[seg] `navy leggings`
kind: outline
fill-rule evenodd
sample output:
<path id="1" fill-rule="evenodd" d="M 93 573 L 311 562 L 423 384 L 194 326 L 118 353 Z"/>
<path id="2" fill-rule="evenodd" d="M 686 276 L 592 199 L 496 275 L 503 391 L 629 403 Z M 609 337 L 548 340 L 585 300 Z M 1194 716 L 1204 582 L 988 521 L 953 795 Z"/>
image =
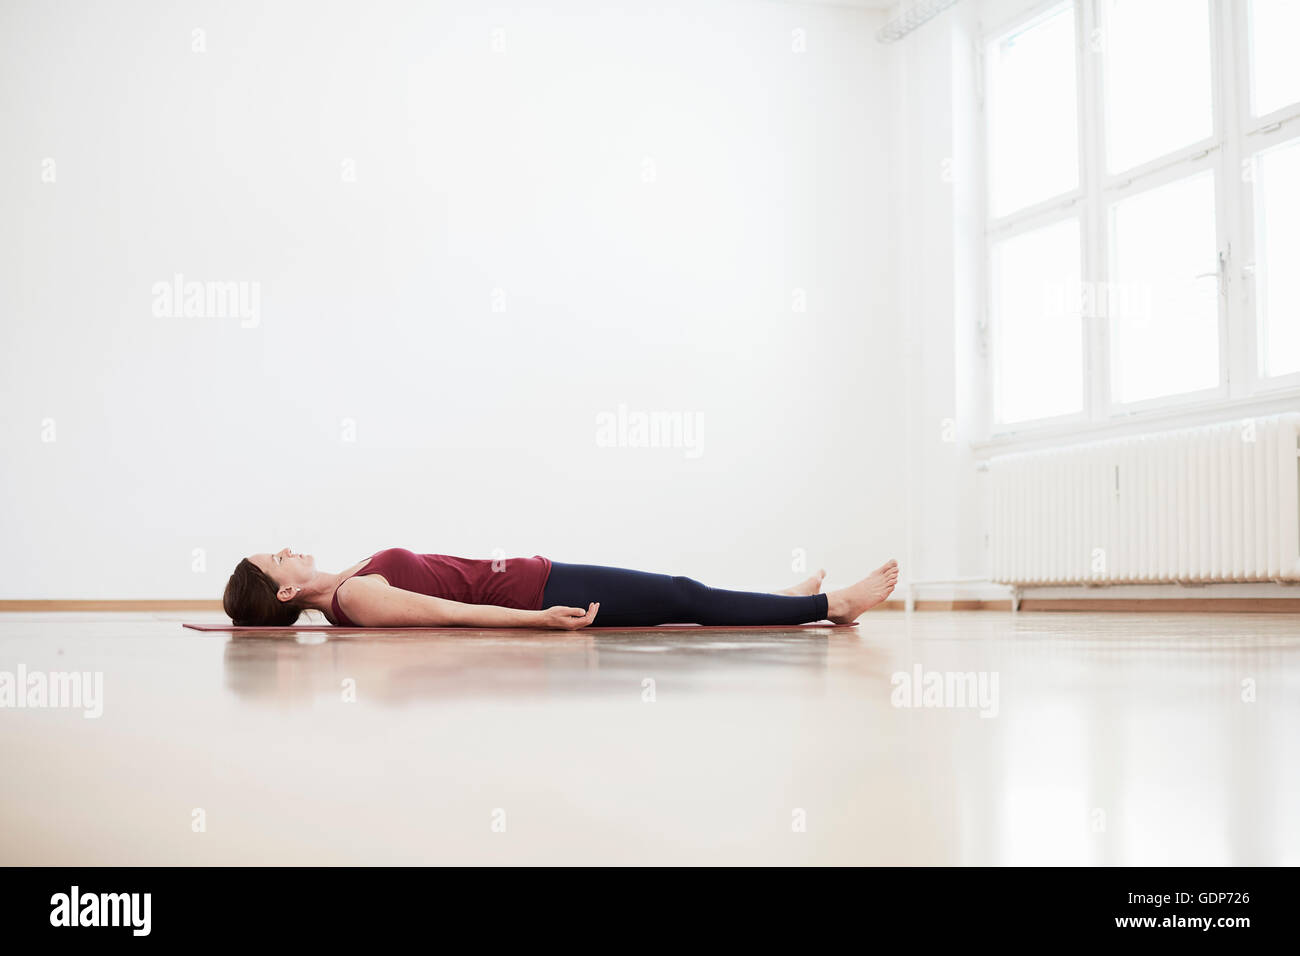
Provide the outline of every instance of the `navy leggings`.
<path id="1" fill-rule="evenodd" d="M 715 589 L 690 578 L 610 567 L 553 562 L 543 596 L 543 608 L 567 606 L 585 609 L 594 601 L 601 605 L 592 627 L 619 627 L 652 626 L 670 623 L 691 623 L 705 625 L 791 625 L 826 620 L 828 609 L 827 595 L 793 596 Z"/>

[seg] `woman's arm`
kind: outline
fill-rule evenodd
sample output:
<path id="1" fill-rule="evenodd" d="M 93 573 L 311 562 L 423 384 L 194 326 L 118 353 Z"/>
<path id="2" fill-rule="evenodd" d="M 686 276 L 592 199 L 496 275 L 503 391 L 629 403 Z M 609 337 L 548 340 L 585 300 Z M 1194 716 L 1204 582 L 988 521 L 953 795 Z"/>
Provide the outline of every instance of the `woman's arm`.
<path id="1" fill-rule="evenodd" d="M 349 579 L 340 588 L 338 593 L 340 604 L 350 619 L 362 627 L 434 627 L 551 628 L 574 629 L 590 624 L 599 606 L 595 603 L 587 609 L 557 607 L 544 610 L 523 610 L 496 606 L 468 604 L 425 595 L 394 587 L 379 578 L 366 576 Z"/>

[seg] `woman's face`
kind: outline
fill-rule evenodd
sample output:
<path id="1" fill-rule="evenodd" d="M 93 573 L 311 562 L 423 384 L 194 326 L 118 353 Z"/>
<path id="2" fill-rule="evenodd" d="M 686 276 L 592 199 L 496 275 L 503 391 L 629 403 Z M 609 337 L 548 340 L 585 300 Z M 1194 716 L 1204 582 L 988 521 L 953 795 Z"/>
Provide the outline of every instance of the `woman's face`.
<path id="1" fill-rule="evenodd" d="M 315 571 L 314 556 L 297 553 L 287 548 L 273 553 L 261 553 L 250 555 L 249 560 L 267 575 L 282 589 L 286 587 L 293 589 L 306 586 L 311 580 Z"/>

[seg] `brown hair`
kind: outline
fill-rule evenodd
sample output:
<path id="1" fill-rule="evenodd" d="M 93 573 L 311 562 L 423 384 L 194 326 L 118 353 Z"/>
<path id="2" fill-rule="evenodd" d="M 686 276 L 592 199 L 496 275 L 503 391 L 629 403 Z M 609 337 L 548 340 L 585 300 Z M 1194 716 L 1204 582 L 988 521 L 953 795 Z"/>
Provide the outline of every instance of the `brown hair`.
<path id="1" fill-rule="evenodd" d="M 228 582 L 223 597 L 223 608 L 234 624 L 241 626 L 291 626 L 298 618 L 301 612 L 293 603 L 280 601 L 277 596 L 278 586 L 260 569 L 246 558 L 237 565 Z"/>

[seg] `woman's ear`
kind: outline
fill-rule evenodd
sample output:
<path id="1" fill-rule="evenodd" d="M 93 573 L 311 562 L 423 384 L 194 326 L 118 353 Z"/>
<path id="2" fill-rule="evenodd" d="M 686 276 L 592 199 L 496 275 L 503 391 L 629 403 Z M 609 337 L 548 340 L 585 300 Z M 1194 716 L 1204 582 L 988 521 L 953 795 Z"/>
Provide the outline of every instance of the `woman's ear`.
<path id="1" fill-rule="evenodd" d="M 282 585 L 277 592 L 277 598 L 282 602 L 287 602 L 293 599 L 297 592 L 300 588 L 287 585 Z"/>

